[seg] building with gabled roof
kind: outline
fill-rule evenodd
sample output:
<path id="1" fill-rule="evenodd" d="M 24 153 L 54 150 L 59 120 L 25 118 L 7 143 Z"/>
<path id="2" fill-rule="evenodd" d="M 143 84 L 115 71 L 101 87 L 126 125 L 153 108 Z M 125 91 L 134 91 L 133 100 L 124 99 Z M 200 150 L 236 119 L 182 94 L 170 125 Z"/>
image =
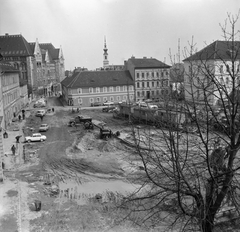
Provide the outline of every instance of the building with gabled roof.
<path id="1" fill-rule="evenodd" d="M 148 99 L 159 99 L 159 100 L 168 96 L 170 92 L 169 89 L 169 78 L 170 66 L 154 58 L 145 58 L 147 57 L 139 58 L 132 57 L 125 62 L 125 69 L 129 71 L 134 81 L 135 85 L 135 100 L 140 101 Z"/>
<path id="2" fill-rule="evenodd" d="M 221 41 L 217 40 L 190 56 L 183 60 L 184 64 L 184 79 L 185 99 L 191 102 L 193 101 L 198 104 L 203 104 L 206 100 L 206 94 L 207 96 L 207 100 L 210 105 L 219 105 L 223 101 L 227 100 L 227 95 L 231 94 L 232 88 L 232 75 L 234 75 L 236 88 L 239 88 L 240 84 L 240 41 Z M 216 80 L 214 85 L 212 79 Z M 234 69 L 234 74 L 232 73 Z"/>
<path id="3" fill-rule="evenodd" d="M 38 94 L 48 95 L 46 96 L 48 96 L 61 90 L 61 84 L 60 86 L 61 81 L 65 78 L 65 74 L 64 59 L 63 55 L 62 48 L 56 48 L 50 43 L 39 43 L 37 39 L 35 43 L 29 43 L 31 48 L 34 52 L 34 55 L 36 59 L 36 70 L 37 68 L 36 81 L 34 86 L 36 90 L 37 88 Z"/>
<path id="4" fill-rule="evenodd" d="M 38 94 L 49 94 L 59 90 L 61 86 L 60 82 L 64 79 L 65 75 L 64 59 L 63 55 L 62 48 L 56 48 L 50 43 L 39 43 L 37 39 L 35 43 L 28 43 L 26 39 L 21 35 L 12 35 L 6 34 L 1 36 L 0 37 L 0 52 L 3 60 L 9 62 L 14 67 L 20 71 L 20 85 L 28 84 L 28 93 L 29 95 L 33 93 Z"/>
<path id="5" fill-rule="evenodd" d="M 20 74 L 20 86 L 25 85 L 27 84 L 29 88 L 29 93 L 33 92 L 32 91 L 32 88 L 34 76 L 34 72 L 31 67 L 33 66 L 34 58 L 31 48 L 26 40 L 23 36 L 19 34 L 17 35 L 12 35 L 6 34 L 2 36 L 0 36 L 0 51 L 3 60 L 8 62 L 14 67 L 19 70 Z"/>
<path id="6" fill-rule="evenodd" d="M 81 71 L 73 73 L 73 75 L 64 79 L 61 83 L 62 85 L 62 91 L 63 97 L 69 105 L 80 106 L 90 106 L 92 103 L 97 102 L 103 103 L 107 101 L 117 102 L 124 101 L 134 101 L 134 83 L 129 71 L 119 71 L 105 70 L 103 71 Z"/>

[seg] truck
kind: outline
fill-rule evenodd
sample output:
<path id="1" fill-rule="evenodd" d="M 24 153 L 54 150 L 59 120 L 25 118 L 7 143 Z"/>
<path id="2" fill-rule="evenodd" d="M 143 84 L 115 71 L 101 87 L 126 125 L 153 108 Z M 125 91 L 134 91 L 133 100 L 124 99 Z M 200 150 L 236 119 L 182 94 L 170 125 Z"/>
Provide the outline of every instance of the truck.
<path id="1" fill-rule="evenodd" d="M 92 122 L 92 118 L 88 116 L 80 115 L 76 116 L 76 117 L 69 120 L 68 125 L 69 126 L 75 126 L 79 125 L 84 124 L 87 122 L 90 123 Z"/>

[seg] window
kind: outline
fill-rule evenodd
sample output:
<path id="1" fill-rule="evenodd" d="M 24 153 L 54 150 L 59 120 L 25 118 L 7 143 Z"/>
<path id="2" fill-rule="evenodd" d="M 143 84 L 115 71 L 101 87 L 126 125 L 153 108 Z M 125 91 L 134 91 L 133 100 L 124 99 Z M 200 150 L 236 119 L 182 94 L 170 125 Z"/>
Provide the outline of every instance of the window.
<path id="1" fill-rule="evenodd" d="M 123 86 L 123 91 L 127 91 L 127 86 Z"/>
<path id="2" fill-rule="evenodd" d="M 223 73 L 223 65 L 220 65 L 219 70 L 220 73 Z"/>
<path id="3" fill-rule="evenodd" d="M 103 92 L 106 93 L 107 91 L 107 87 L 103 87 Z"/>
<path id="4" fill-rule="evenodd" d="M 137 73 L 137 78 L 139 78 L 139 73 Z"/>
<path id="5" fill-rule="evenodd" d="M 140 92 L 138 91 L 137 93 L 137 97 L 140 97 Z"/>
<path id="6" fill-rule="evenodd" d="M 227 72 L 231 72 L 230 71 L 228 63 L 226 66 Z"/>
<path id="7" fill-rule="evenodd" d="M 149 87 L 149 82 L 147 82 L 147 87 Z"/>
<path id="8" fill-rule="evenodd" d="M 145 76 L 144 72 L 143 74 L 142 72 L 142 78 L 146 77 Z"/>
<path id="9" fill-rule="evenodd" d="M 142 91 L 142 96 L 144 96 L 144 91 Z"/>
<path id="10" fill-rule="evenodd" d="M 89 89 L 89 93 L 93 93 L 93 88 L 91 86 Z"/>
<path id="11" fill-rule="evenodd" d="M 117 86 L 116 89 L 117 92 L 120 92 L 120 86 Z"/>
<path id="12" fill-rule="evenodd" d="M 121 99 L 121 97 L 119 96 L 117 96 L 117 101 L 120 101 Z"/>
<path id="13" fill-rule="evenodd" d="M 100 98 L 98 96 L 96 99 L 96 102 L 100 102 Z"/>
<path id="14" fill-rule="evenodd" d="M 161 77 L 163 77 L 163 70 L 161 73 Z"/>
<path id="15" fill-rule="evenodd" d="M 100 93 L 100 88 L 98 87 L 96 87 L 96 93 Z"/>
<path id="16" fill-rule="evenodd" d="M 129 88 L 129 91 L 133 91 L 134 89 L 133 85 L 132 87 L 131 85 Z"/>
<path id="17" fill-rule="evenodd" d="M 82 104 L 82 98 L 78 98 L 78 104 Z"/>
<path id="18" fill-rule="evenodd" d="M 157 72 L 157 77 L 159 77 L 159 72 Z"/>
<path id="19" fill-rule="evenodd" d="M 82 88 L 78 88 L 78 93 L 81 94 L 82 94 Z"/>
<path id="20" fill-rule="evenodd" d="M 226 77 L 226 84 L 229 85 L 229 77 Z"/>
<path id="21" fill-rule="evenodd" d="M 143 81 L 142 83 L 142 87 L 144 88 L 145 87 L 145 83 Z"/>
<path id="22" fill-rule="evenodd" d="M 149 72 L 147 72 L 147 79 L 149 76 Z"/>
<path id="23" fill-rule="evenodd" d="M 154 77 L 154 72 L 152 72 L 152 77 Z"/>
<path id="24" fill-rule="evenodd" d="M 152 87 L 154 87 L 154 82 L 152 82 Z"/>
<path id="25" fill-rule="evenodd" d="M 123 100 L 126 100 L 127 98 L 127 96 L 125 94 L 123 97 Z"/>
<path id="26" fill-rule="evenodd" d="M 137 88 L 140 88 L 140 84 L 141 83 L 137 82 Z"/>
<path id="27" fill-rule="evenodd" d="M 114 102 L 112 101 L 114 101 L 114 97 L 112 95 L 110 98 L 110 101 Z"/>
<path id="28" fill-rule="evenodd" d="M 106 102 L 107 101 L 107 97 L 103 97 L 103 102 Z"/>
<path id="29" fill-rule="evenodd" d="M 109 92 L 113 92 L 113 87 L 111 87 L 113 86 L 109 87 Z"/>
<path id="30" fill-rule="evenodd" d="M 91 104 L 92 103 L 94 102 L 94 99 L 92 98 L 89 99 Z"/>
<path id="31" fill-rule="evenodd" d="M 130 100 L 133 100 L 133 95 L 130 95 Z"/>

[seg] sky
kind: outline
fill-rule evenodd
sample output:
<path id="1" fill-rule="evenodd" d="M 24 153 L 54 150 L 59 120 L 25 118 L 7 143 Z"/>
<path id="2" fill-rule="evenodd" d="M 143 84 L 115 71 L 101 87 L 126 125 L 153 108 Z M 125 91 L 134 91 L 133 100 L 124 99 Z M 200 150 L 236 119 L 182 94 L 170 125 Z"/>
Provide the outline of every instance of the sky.
<path id="1" fill-rule="evenodd" d="M 83 67 L 92 70 L 103 66 L 103 57 L 104 37 L 106 37 L 109 64 L 119 65 L 124 63 L 124 61 L 134 56 L 135 58 L 150 57 L 155 58 L 170 65 L 174 62 L 178 62 L 178 51 L 180 51 L 180 60 L 184 60 L 183 51 L 193 40 L 197 49 L 199 50 L 216 40 L 223 40 L 223 33 L 219 24 L 224 25 L 226 19 L 229 13 L 236 16 L 240 8 L 240 0 L 0 0 L 0 35 L 7 33 L 11 35 L 21 34 L 28 42 L 35 42 L 37 38 L 40 43 L 51 43 L 57 48 L 62 47 L 65 63 L 65 70 L 72 70 L 76 67 Z M 240 31 L 240 18 L 236 28 Z"/>

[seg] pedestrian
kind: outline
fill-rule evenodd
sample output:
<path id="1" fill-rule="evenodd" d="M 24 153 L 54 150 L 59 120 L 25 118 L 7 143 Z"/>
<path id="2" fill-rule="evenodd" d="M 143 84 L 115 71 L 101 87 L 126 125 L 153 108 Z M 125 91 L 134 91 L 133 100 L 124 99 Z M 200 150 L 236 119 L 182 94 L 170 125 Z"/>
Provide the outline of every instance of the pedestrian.
<path id="1" fill-rule="evenodd" d="M 21 135 L 19 135 L 15 137 L 16 139 L 16 143 L 20 143 L 19 142 Z"/>
<path id="2" fill-rule="evenodd" d="M 43 121 L 43 115 L 40 116 L 41 122 Z"/>
<path id="3" fill-rule="evenodd" d="M 54 112 L 54 108 L 52 108 L 52 112 Z"/>
<path id="4" fill-rule="evenodd" d="M 18 116 L 19 121 L 21 121 L 21 115 Z"/>
<path id="5" fill-rule="evenodd" d="M 24 121 L 25 119 L 25 114 L 23 112 L 22 117 Z"/>
<path id="6" fill-rule="evenodd" d="M 13 155 L 15 156 L 16 147 L 13 145 L 12 144 L 11 150 Z"/>

